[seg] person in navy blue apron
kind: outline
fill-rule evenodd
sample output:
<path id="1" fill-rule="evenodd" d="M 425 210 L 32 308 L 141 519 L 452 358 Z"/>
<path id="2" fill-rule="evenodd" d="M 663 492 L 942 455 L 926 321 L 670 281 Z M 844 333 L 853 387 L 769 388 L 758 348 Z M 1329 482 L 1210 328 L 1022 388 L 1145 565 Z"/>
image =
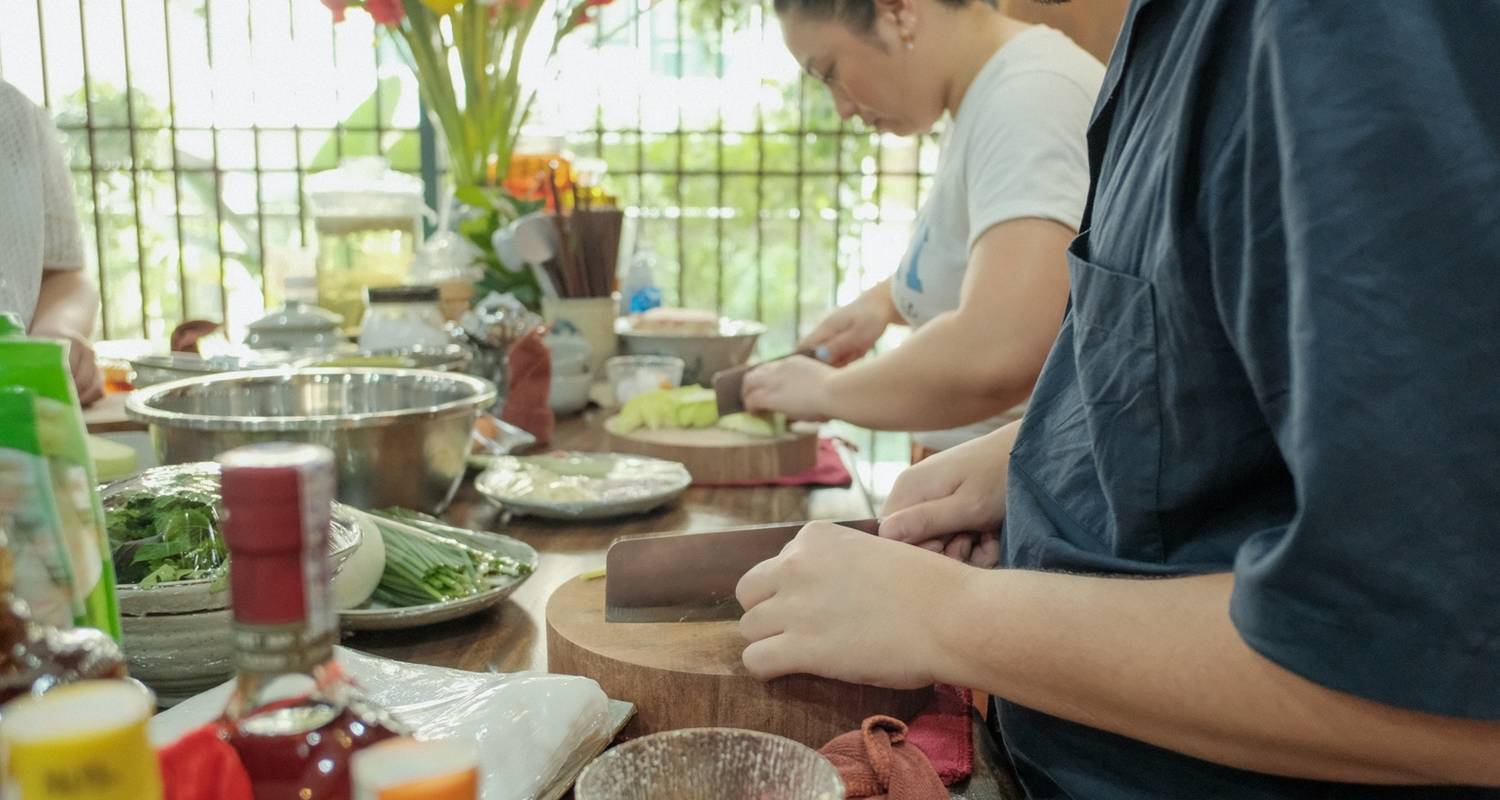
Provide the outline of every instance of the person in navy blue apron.
<path id="1" fill-rule="evenodd" d="M 1080 236 L 1070 246 L 1071 305 L 1022 422 L 918 464 L 897 485 L 879 538 L 819 523 L 740 582 L 746 667 L 761 677 L 803 672 L 892 687 L 948 682 L 994 693 L 994 721 L 1030 798 L 1500 798 L 1500 71 L 1500 2 L 1369 3 L 1350 0 L 1134 0 L 1089 131 L 1093 189 Z M 902 543 L 1003 521 L 1004 569 L 978 570 Z"/>

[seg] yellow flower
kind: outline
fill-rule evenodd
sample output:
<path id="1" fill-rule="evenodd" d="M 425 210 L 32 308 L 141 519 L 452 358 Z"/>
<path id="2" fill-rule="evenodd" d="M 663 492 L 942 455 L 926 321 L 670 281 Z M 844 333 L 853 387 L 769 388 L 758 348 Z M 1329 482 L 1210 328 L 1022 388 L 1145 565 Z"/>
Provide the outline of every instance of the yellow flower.
<path id="1" fill-rule="evenodd" d="M 452 13 L 463 0 L 422 0 L 423 4 L 440 16 Z"/>

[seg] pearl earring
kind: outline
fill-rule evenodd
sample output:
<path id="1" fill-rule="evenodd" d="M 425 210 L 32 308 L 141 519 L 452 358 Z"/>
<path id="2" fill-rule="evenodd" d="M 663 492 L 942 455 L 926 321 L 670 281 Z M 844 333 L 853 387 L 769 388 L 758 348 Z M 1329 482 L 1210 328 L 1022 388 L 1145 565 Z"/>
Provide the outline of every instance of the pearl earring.
<path id="1" fill-rule="evenodd" d="M 903 34 L 902 41 L 905 49 L 909 51 L 914 48 L 914 37 L 909 34 Z"/>

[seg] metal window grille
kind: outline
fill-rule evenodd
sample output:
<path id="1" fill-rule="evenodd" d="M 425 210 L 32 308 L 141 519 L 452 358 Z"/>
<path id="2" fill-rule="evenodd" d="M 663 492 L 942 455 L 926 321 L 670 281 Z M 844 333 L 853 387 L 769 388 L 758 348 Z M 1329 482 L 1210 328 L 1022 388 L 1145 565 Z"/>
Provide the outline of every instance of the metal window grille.
<path id="1" fill-rule="evenodd" d="M 414 83 L 360 13 L 336 27 L 317 0 L 0 0 L 0 75 L 53 112 L 66 140 L 93 273 L 103 294 L 102 336 L 161 340 L 181 319 L 206 318 L 243 326 L 274 300 L 278 287 L 265 261 L 278 248 L 308 245 L 313 235 L 304 189 L 307 176 L 350 155 L 384 154 L 396 168 L 441 180 L 430 139 L 423 143 Z M 788 350 L 809 322 L 893 270 L 936 161 L 936 144 L 873 135 L 840 122 L 823 87 L 801 75 L 783 52 L 768 0 L 737 5 L 689 0 L 628 0 L 606 8 L 594 35 L 574 37 L 540 87 L 539 124 L 560 132 L 572 152 L 605 160 L 610 185 L 637 220 L 640 240 L 658 256 L 658 279 L 669 302 L 767 322 L 764 354 Z M 905 438 L 861 436 L 872 462 L 905 460 Z"/>

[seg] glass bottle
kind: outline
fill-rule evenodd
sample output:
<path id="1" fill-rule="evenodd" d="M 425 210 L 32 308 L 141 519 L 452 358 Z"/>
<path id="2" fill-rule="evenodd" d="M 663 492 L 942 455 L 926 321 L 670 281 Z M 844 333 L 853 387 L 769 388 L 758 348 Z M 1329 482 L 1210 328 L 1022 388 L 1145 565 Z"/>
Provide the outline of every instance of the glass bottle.
<path id="1" fill-rule="evenodd" d="M 359 157 L 345 160 L 338 169 L 316 173 L 308 178 L 308 194 L 318 241 L 317 275 L 318 305 L 341 316 L 346 334 L 357 333 L 363 312 L 362 291 L 368 287 L 396 286 L 408 281 L 410 267 L 422 237 L 422 220 L 426 210 L 421 179 L 392 169 L 384 159 L 377 157 Z"/>
<path id="2" fill-rule="evenodd" d="M 355 751 L 405 732 L 388 714 L 364 700 L 333 658 L 337 629 L 326 553 L 335 472 L 332 451 L 317 445 L 271 443 L 238 448 L 220 456 L 226 539 L 230 552 L 230 585 L 237 672 L 236 688 L 220 720 L 221 735 L 237 752 L 248 773 L 256 800 L 350 800 L 349 762 Z"/>

